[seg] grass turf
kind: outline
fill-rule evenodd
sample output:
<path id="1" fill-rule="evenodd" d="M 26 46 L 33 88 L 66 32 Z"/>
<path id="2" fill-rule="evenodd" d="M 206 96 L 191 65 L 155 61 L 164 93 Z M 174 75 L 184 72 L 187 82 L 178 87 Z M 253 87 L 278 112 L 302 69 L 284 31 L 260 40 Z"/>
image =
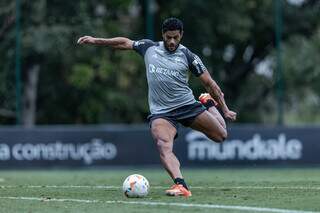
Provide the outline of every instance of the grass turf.
<path id="1" fill-rule="evenodd" d="M 72 171 L 60 170 L 38 171 L 0 171 L 0 178 L 0 212 L 88 212 L 92 213 L 97 212 L 191 212 L 246 212 L 246 210 L 212 209 L 201 206 L 188 207 L 161 205 L 151 205 L 120 203 L 109 203 L 105 201 L 124 201 L 177 203 L 222 205 L 235 206 L 244 206 L 264 208 L 274 208 L 307 211 L 320 211 L 320 168 L 308 169 L 293 169 L 289 168 L 283 169 L 211 169 L 183 169 L 186 180 L 191 188 L 193 196 L 187 199 L 182 197 L 169 197 L 164 195 L 165 188 L 173 184 L 163 169 L 115 169 L 107 168 L 99 170 L 88 170 Z M 124 196 L 121 189 L 122 183 L 126 176 L 136 173 L 142 174 L 149 180 L 151 187 L 149 195 L 145 198 L 128 199 Z M 76 202 L 70 201 L 60 202 L 52 201 L 55 199 L 66 199 L 95 200 L 99 202 Z M 2 197 L 12 197 L 45 198 L 41 201 L 37 200 L 6 199 Z M 116 186 L 107 189 L 91 187 L 67 188 L 60 186 Z M 47 186 L 58 186 L 56 188 Z"/>

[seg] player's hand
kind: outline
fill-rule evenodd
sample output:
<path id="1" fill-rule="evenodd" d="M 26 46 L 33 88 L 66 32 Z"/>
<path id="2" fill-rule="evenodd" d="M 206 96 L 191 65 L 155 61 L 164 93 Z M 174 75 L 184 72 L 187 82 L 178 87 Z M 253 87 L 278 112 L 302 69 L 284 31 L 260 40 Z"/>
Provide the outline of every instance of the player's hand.
<path id="1" fill-rule="evenodd" d="M 230 110 L 229 110 L 225 112 L 224 115 L 225 118 L 231 121 L 235 121 L 237 116 L 237 113 Z"/>
<path id="2" fill-rule="evenodd" d="M 82 36 L 84 37 L 80 37 L 77 42 L 79 44 L 94 44 L 95 42 L 95 38 L 91 36 Z"/>

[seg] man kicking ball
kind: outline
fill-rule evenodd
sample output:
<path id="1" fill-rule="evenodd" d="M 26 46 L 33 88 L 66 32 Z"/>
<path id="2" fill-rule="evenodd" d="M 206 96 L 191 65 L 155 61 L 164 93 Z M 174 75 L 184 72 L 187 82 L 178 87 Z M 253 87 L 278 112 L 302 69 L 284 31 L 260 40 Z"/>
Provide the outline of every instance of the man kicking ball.
<path id="1" fill-rule="evenodd" d="M 85 36 L 78 39 L 78 44 L 93 44 L 107 46 L 123 50 L 134 50 L 140 54 L 144 59 L 148 86 L 148 96 L 149 108 L 151 113 L 148 117 L 150 124 L 152 136 L 159 150 L 161 162 L 175 183 L 170 189 L 166 190 L 166 194 L 172 196 L 182 196 L 189 197 L 191 194 L 180 170 L 180 163 L 173 151 L 173 144 L 176 136 L 179 123 L 183 125 L 204 133 L 207 137 L 216 142 L 223 142 L 227 136 L 226 124 L 224 118 L 234 121 L 237 114 L 229 109 L 225 102 L 223 93 L 217 84 L 211 77 L 208 71 L 198 56 L 180 43 L 183 35 L 183 24 L 178 18 L 168 18 L 163 22 L 162 29 L 162 35 L 163 41 L 156 42 L 146 39 L 135 41 L 123 37 L 107 38 L 96 38 L 89 36 Z M 198 77 L 208 93 L 202 94 L 199 98 L 200 102 L 196 101 L 191 90 L 188 85 L 189 75 L 189 71 L 194 75 Z M 216 107 L 220 109 L 224 117 L 220 114 Z"/>

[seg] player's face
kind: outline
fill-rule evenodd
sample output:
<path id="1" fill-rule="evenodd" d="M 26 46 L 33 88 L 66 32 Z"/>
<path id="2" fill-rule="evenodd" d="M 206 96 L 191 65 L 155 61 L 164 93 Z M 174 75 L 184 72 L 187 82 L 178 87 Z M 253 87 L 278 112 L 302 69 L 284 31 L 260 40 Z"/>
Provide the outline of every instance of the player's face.
<path id="1" fill-rule="evenodd" d="M 181 34 L 179 30 L 175 30 L 173 31 L 166 31 L 166 32 L 162 34 L 164 43 L 167 50 L 171 52 L 174 52 L 178 47 L 182 37 L 183 33 L 182 31 Z"/>

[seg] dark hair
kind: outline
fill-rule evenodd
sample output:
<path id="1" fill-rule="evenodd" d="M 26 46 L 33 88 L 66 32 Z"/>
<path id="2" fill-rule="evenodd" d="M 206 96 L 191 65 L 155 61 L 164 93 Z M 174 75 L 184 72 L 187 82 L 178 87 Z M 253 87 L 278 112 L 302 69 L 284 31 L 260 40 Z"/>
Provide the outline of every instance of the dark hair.
<path id="1" fill-rule="evenodd" d="M 171 17 L 166 19 L 165 19 L 162 25 L 162 32 L 165 33 L 166 31 L 170 31 L 179 30 L 180 32 L 180 34 L 183 30 L 183 25 L 182 21 L 176 18 Z"/>

